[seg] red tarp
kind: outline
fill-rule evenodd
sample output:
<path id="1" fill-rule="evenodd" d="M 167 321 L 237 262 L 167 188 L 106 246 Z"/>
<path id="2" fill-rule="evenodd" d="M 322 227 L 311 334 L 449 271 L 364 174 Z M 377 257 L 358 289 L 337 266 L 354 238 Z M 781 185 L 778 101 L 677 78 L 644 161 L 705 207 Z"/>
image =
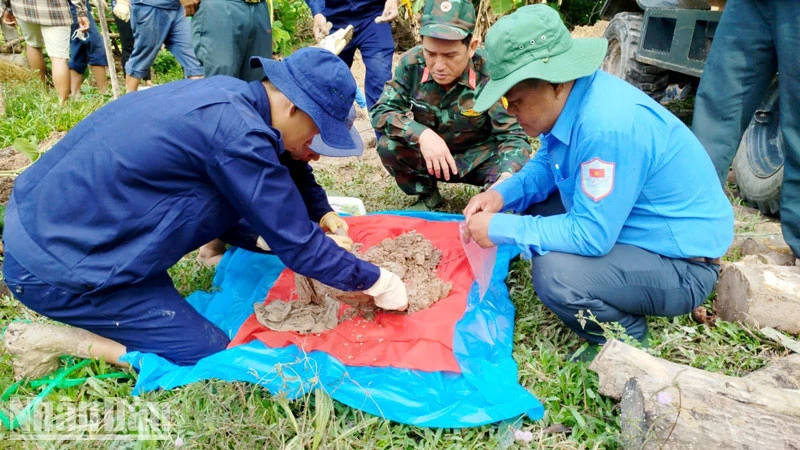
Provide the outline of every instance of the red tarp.
<path id="1" fill-rule="evenodd" d="M 405 368 L 432 372 L 439 371 L 461 372 L 453 352 L 453 339 L 455 324 L 463 315 L 466 305 L 468 292 L 474 279 L 460 240 L 457 222 L 429 221 L 417 218 L 392 215 L 372 215 L 346 218 L 350 226 L 349 234 L 355 242 L 363 244 L 362 252 L 388 238 L 393 238 L 413 230 L 421 234 L 443 253 L 437 272 L 440 278 L 451 283 L 453 288 L 449 296 L 435 303 L 431 308 L 411 314 L 378 312 L 373 322 L 359 317 L 341 323 L 334 329 L 318 334 L 272 331 L 261 325 L 253 314 L 246 320 L 231 343 L 231 347 L 258 339 L 270 347 L 277 348 L 295 344 L 306 352 L 324 351 L 348 365 Z M 265 304 L 286 299 L 297 300 L 293 272 L 285 268 L 268 293 Z"/>

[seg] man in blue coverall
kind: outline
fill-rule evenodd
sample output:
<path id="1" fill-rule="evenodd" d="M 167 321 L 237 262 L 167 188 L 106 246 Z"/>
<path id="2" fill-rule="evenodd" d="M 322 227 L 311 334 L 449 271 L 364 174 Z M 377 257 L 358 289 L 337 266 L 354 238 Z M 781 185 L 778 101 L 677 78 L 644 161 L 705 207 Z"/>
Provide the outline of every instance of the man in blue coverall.
<path id="1" fill-rule="evenodd" d="M 726 3 L 703 73 L 694 105 L 693 130 L 711 157 L 721 182 L 725 183 L 731 165 L 745 131 L 776 73 L 778 77 L 780 128 L 785 147 L 783 180 L 781 186 L 780 216 L 784 238 L 795 254 L 800 257 L 800 60 L 797 50 L 800 45 L 800 2 L 779 0 L 730 0 Z"/>
<path id="2" fill-rule="evenodd" d="M 216 237 L 232 236 L 235 244 L 253 249 L 269 247 L 291 270 L 342 290 L 361 291 L 373 296 L 378 307 L 403 310 L 407 305 L 406 289 L 399 276 L 353 256 L 325 234 L 343 223 L 330 207 L 307 162 L 319 157 L 308 146 L 319 133 L 327 156 L 347 156 L 359 152 L 346 123 L 357 86 L 346 64 L 325 49 L 300 49 L 282 62 L 253 57 L 250 64 L 263 69 L 266 79 L 247 83 L 224 75 L 196 81 L 179 81 L 120 98 L 87 117 L 18 178 L 7 207 L 4 232 L 5 256 L 3 271 L 7 286 L 22 303 L 42 315 L 81 329 L 77 338 L 64 338 L 64 332 L 75 328 L 51 326 L 43 333 L 37 324 L 11 324 L 5 335 L 5 347 L 14 355 L 17 375 L 37 376 L 53 368 L 49 363 L 37 368 L 26 367 L 26 354 L 38 349 L 56 363 L 59 353 L 102 358 L 115 364 L 128 349 L 154 353 L 183 366 L 227 347 L 230 337 L 198 313 L 177 292 L 166 270 L 187 253 Z M 49 336 L 46 349 L 41 336 Z"/>
<path id="3" fill-rule="evenodd" d="M 669 112 L 638 89 L 598 69 L 608 47 L 605 39 L 573 39 L 556 11 L 545 5 L 531 5 L 499 20 L 486 35 L 490 80 L 480 94 L 473 109 L 483 111 L 505 95 L 509 109 L 530 136 L 539 136 L 542 145 L 530 162 L 511 178 L 472 198 L 464 210 L 468 226 L 466 236 L 484 247 L 500 244 L 519 245 L 524 255 L 532 255 L 532 281 L 540 300 L 576 333 L 593 343 L 604 343 L 601 327 L 589 320 L 583 325 L 578 313 L 592 313 L 599 322 L 619 322 L 631 337 L 643 340 L 647 334 L 647 315 L 672 316 L 688 313 L 703 302 L 714 288 L 719 272 L 719 260 L 733 240 L 733 210 L 717 180 L 710 159 L 690 130 Z M 555 204 L 561 210 L 549 216 L 544 211 Z M 513 210 L 523 215 L 496 214 Z"/>
<path id="4" fill-rule="evenodd" d="M 366 108 L 371 109 L 381 95 L 384 85 L 392 76 L 392 60 L 395 47 L 392 36 L 390 23 L 398 16 L 397 0 L 306 0 L 313 17 L 313 31 L 317 42 L 331 30 L 335 31 L 353 24 L 353 38 L 338 56 L 351 67 L 356 49 L 360 50 L 366 70 L 365 83 Z M 327 26 L 329 21 L 332 25 L 329 31 Z"/>

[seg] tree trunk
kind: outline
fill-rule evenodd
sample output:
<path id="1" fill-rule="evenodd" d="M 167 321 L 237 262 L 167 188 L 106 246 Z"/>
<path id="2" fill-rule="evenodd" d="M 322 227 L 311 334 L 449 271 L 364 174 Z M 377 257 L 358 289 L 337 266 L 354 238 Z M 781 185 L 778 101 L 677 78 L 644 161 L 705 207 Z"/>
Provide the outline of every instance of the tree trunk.
<path id="1" fill-rule="evenodd" d="M 776 222 L 763 222 L 750 225 L 748 221 L 736 222 L 736 226 L 740 228 L 750 228 L 749 231 L 741 232 L 737 232 L 734 238 L 734 241 L 728 252 L 728 256 L 734 257 L 752 255 L 759 255 L 762 262 L 770 264 L 787 265 L 792 265 L 794 262 L 794 257 L 791 249 L 785 241 L 783 237 L 780 223 Z M 733 254 L 738 250 L 739 255 Z"/>
<path id="2" fill-rule="evenodd" d="M 726 376 L 669 362 L 615 340 L 609 340 L 589 367 L 599 374 L 601 393 L 617 399 L 622 398 L 626 387 L 635 392 L 626 394 L 628 398 L 644 398 L 645 428 L 627 420 L 622 426 L 625 431 L 624 442 L 632 444 L 629 448 L 726 450 L 741 449 L 800 449 L 800 391 L 775 387 L 776 376 L 766 371 L 742 378 Z M 623 404 L 622 418 L 637 415 Z M 644 442 L 637 448 L 636 442 Z M 640 390 L 640 394 L 635 393 L 636 387 Z M 635 378 L 636 383 L 628 383 Z"/>
<path id="3" fill-rule="evenodd" d="M 800 270 L 799 266 L 784 266 L 761 264 L 749 258 L 739 262 L 724 265 L 717 286 L 717 296 L 714 302 L 714 310 L 721 319 L 728 321 L 741 321 L 757 327 L 772 327 L 790 334 L 800 334 Z"/>
<path id="4" fill-rule="evenodd" d="M 777 360 L 758 370 L 751 373 L 743 378 L 755 383 L 759 383 L 784 389 L 789 389 L 800 390 L 800 354 L 796 353 Z"/>

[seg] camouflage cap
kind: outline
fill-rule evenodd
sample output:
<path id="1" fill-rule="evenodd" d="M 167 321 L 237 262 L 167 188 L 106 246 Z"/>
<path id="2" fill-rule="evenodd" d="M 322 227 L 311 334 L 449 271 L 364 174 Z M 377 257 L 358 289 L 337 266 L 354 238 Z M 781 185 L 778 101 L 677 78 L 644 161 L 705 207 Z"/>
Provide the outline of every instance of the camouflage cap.
<path id="1" fill-rule="evenodd" d="M 468 0 L 427 0 L 424 6 L 419 35 L 432 37 L 447 40 L 461 40 L 473 33 L 475 22 L 475 10 L 473 4 Z"/>

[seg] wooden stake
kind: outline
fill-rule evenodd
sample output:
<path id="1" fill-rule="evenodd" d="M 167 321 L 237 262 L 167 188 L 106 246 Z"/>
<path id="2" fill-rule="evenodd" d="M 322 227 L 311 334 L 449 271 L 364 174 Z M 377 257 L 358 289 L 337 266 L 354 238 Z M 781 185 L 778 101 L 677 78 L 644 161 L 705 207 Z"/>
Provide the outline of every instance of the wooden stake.
<path id="1" fill-rule="evenodd" d="M 6 115 L 6 108 L 4 100 L 2 83 L 0 83 L 0 117 L 5 117 Z"/>
<path id="2" fill-rule="evenodd" d="M 113 98 L 116 99 L 120 96 L 120 90 L 117 76 L 116 67 L 112 51 L 111 44 L 106 16 L 106 12 L 108 8 L 105 0 L 97 0 L 99 12 L 98 16 L 100 23 L 101 29 L 107 60 L 112 89 Z"/>

